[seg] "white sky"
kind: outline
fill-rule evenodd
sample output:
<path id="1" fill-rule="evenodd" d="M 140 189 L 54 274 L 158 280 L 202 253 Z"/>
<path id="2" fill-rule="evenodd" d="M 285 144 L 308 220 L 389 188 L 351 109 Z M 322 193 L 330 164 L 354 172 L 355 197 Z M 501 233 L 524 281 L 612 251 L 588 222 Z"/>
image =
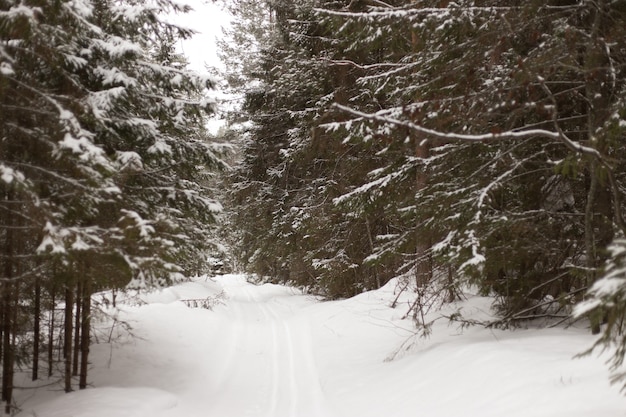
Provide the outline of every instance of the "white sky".
<path id="1" fill-rule="evenodd" d="M 188 14 L 175 16 L 174 19 L 177 23 L 194 30 L 198 32 L 193 38 L 185 41 L 180 46 L 181 51 L 186 55 L 190 62 L 191 69 L 201 72 L 205 72 L 205 66 L 222 66 L 217 56 L 217 47 L 215 43 L 216 38 L 222 36 L 222 27 L 230 21 L 229 15 L 226 11 L 222 10 L 220 6 L 211 0 L 187 0 L 186 3 L 190 5 L 194 10 Z"/>
<path id="2" fill-rule="evenodd" d="M 189 60 L 189 68 L 200 73 L 206 73 L 206 66 L 224 68 L 217 54 L 216 38 L 222 37 L 222 27 L 228 25 L 231 20 L 229 14 L 220 7 L 219 3 L 212 0 L 187 0 L 182 2 L 189 4 L 194 10 L 189 13 L 172 16 L 172 20 L 180 25 L 199 32 L 190 39 L 184 41 L 178 46 L 180 50 Z M 208 120 L 207 127 L 211 133 L 216 133 L 224 125 L 224 121 L 215 116 Z M 226 98 L 222 91 L 212 91 L 210 94 L 218 103 Z"/>

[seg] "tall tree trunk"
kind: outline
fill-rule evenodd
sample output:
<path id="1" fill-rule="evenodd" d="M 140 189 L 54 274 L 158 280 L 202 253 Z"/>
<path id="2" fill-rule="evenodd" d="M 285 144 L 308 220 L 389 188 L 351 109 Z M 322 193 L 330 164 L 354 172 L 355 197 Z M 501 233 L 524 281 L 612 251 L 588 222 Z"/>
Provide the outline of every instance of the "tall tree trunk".
<path id="1" fill-rule="evenodd" d="M 12 374 L 14 363 L 14 346 L 12 346 L 14 327 L 14 315 L 12 310 L 13 264 L 13 257 L 15 250 L 15 243 L 12 228 L 12 221 L 7 218 L 7 225 L 9 226 L 6 230 L 4 246 L 4 268 L 3 272 L 5 281 L 2 286 L 2 314 L 3 318 L 2 359 L 2 401 L 5 401 L 5 412 L 10 413 L 12 397 Z M 7 199 L 11 200 L 11 193 L 10 192 Z"/>
<path id="2" fill-rule="evenodd" d="M 48 345 L 48 377 L 51 377 L 53 374 L 54 360 L 54 335 L 56 307 L 56 289 L 53 284 L 51 291 L 51 299 L 50 318 L 49 322 Z"/>
<path id="3" fill-rule="evenodd" d="M 88 276 L 84 276 L 82 299 L 81 342 L 80 341 L 81 354 L 80 375 L 79 386 L 80 389 L 85 389 L 87 386 L 88 360 L 90 345 L 90 335 L 91 301 L 92 288 L 91 281 Z"/>
<path id="4" fill-rule="evenodd" d="M 432 276 L 432 265 L 430 251 L 432 244 L 431 239 L 421 228 L 421 223 L 416 224 L 416 284 L 419 291 L 424 288 L 430 283 Z M 427 159 L 430 155 L 430 144 L 421 135 L 413 133 L 414 137 L 415 157 L 419 159 Z M 416 169 L 415 192 L 417 193 L 427 187 L 428 183 L 428 176 L 424 169 Z M 411 31 L 411 46 L 414 53 L 419 52 L 422 46 L 422 41 L 415 31 Z M 419 120 L 416 124 L 420 124 Z"/>
<path id="5" fill-rule="evenodd" d="M 37 276 L 35 280 L 34 307 L 34 317 L 33 356 L 32 379 L 34 381 L 38 379 L 39 367 L 39 361 L 41 338 L 40 329 L 41 331 L 41 326 L 40 322 L 41 316 L 41 287 L 40 278 Z"/>
<path id="6" fill-rule="evenodd" d="M 3 349 L 2 390 L 2 400 L 5 401 L 5 413 L 10 414 L 12 399 L 14 379 L 15 353 L 16 339 L 15 329 L 17 317 L 17 284 L 8 280 L 3 287 L 3 312 L 4 320 Z"/>
<path id="7" fill-rule="evenodd" d="M 3 311 L 3 321 L 4 327 L 3 332 L 2 349 L 3 353 L 2 362 L 2 400 L 9 404 L 11 399 L 11 394 L 10 371 L 13 365 L 12 355 L 13 351 L 11 344 L 12 338 L 12 319 L 13 315 L 11 309 L 11 283 L 8 281 L 3 284 L 3 295 L 2 299 Z M 9 268 L 5 268 L 5 275 L 6 273 Z M 8 276 L 10 278 L 10 272 Z"/>
<path id="8" fill-rule="evenodd" d="M 370 251 L 373 255 L 375 248 L 373 238 L 370 225 L 369 219 L 366 215 L 365 217 L 365 221 L 368 238 L 370 247 Z M 377 265 L 374 265 L 373 270 L 374 275 L 376 284 L 376 288 L 381 288 L 382 284 L 378 273 L 378 269 Z"/>
<path id="9" fill-rule="evenodd" d="M 65 371 L 64 375 L 65 389 L 67 393 L 72 391 L 72 347 L 73 321 L 74 294 L 72 286 L 68 284 L 65 290 L 65 309 L 64 332 L 64 351 Z"/>
<path id="10" fill-rule="evenodd" d="M 2 337 L 0 340 L 0 357 L 2 360 L 1 395 L 1 400 L 4 401 L 6 400 L 6 389 L 7 383 L 6 374 L 5 370 L 7 369 L 6 364 L 6 360 L 5 355 L 7 351 L 6 346 L 7 341 L 6 337 L 9 332 L 9 325 L 10 319 L 6 316 L 7 310 L 7 301 L 8 283 L 6 282 L 2 284 L 1 289 L 2 290 L 0 300 L 0 313 L 2 317 L 2 331 L 1 333 Z"/>
<path id="11" fill-rule="evenodd" d="M 75 316 L 74 337 L 73 357 L 72 376 L 78 376 L 79 364 L 80 347 L 81 337 L 81 312 L 83 300 L 82 293 L 82 283 L 83 277 L 79 276 L 76 288 L 75 306 L 76 306 Z"/>
<path id="12" fill-rule="evenodd" d="M 426 294 L 424 294 L 433 277 L 431 252 L 432 243 L 429 234 L 424 231 L 418 220 L 415 227 L 415 236 L 416 242 L 415 257 L 416 261 L 415 272 L 415 276 L 417 296 L 413 309 L 413 319 L 417 322 L 425 323 L 425 314 L 424 303 Z M 415 156 L 419 159 L 425 159 L 429 157 L 430 153 L 429 144 L 418 136 L 415 139 Z M 416 173 L 415 192 L 417 193 L 424 189 L 428 184 L 428 176 L 424 169 L 418 167 Z"/>
<path id="13" fill-rule="evenodd" d="M 588 105 L 587 120 L 588 142 L 602 154 L 606 153 L 606 140 L 601 136 L 597 138 L 596 133 L 609 116 L 608 107 L 607 85 L 610 85 L 609 77 L 605 75 L 609 67 L 604 46 L 603 33 L 604 21 L 607 15 L 608 6 L 605 0 L 599 0 L 591 6 L 595 9 L 588 42 L 585 52 L 584 63 L 584 68 L 586 76 L 585 92 Z M 612 239 L 613 233 L 611 222 L 612 216 L 611 194 L 608 186 L 600 181 L 601 172 L 599 164 L 594 160 L 590 162 L 589 173 L 590 179 L 585 210 L 585 250 L 587 274 L 587 285 L 591 286 L 597 278 L 596 270 L 600 266 L 602 249 L 606 248 Z M 601 330 L 602 313 L 590 317 L 592 334 L 598 334 Z"/>
<path id="14" fill-rule="evenodd" d="M 14 386 L 15 365 L 15 361 L 17 341 L 17 327 L 19 296 L 19 287 L 17 282 L 12 283 L 13 289 L 12 311 L 11 328 L 11 339 L 10 348 L 11 350 L 10 361 L 8 383 L 8 396 L 5 411 L 9 415 L 12 410 L 12 397 Z M 18 276 L 21 271 L 18 270 Z"/>
<path id="15" fill-rule="evenodd" d="M 596 162 L 592 160 L 590 170 L 590 183 L 587 195 L 587 200 L 585 210 L 585 248 L 587 285 L 589 286 L 596 280 L 596 253 L 594 231 L 594 214 L 595 198 L 598 181 L 596 171 Z M 590 321 L 592 334 L 599 334 L 601 322 L 600 318 L 595 314 L 590 317 Z"/>
<path id="16" fill-rule="evenodd" d="M 4 356 L 4 335 L 6 332 L 6 319 L 4 316 L 5 311 L 4 300 L 4 285 L 1 285 L 0 288 L 0 361 Z M 2 375 L 0 378 L 0 399 L 4 399 L 4 378 Z"/>
<path id="17" fill-rule="evenodd" d="M 457 300 L 457 293 L 455 287 L 454 271 L 451 265 L 448 265 L 447 269 L 446 286 L 446 302 L 451 303 Z"/>
<path id="18" fill-rule="evenodd" d="M 432 276 L 432 265 L 430 252 L 431 246 L 431 241 L 429 236 L 422 229 L 420 224 L 416 224 L 416 284 L 418 288 L 424 288 L 430 283 Z M 428 143 L 418 137 L 415 140 L 415 156 L 420 159 L 425 159 L 429 157 L 430 151 Z M 426 172 L 419 168 L 416 173 L 416 192 L 423 190 L 428 184 L 428 177 Z"/>

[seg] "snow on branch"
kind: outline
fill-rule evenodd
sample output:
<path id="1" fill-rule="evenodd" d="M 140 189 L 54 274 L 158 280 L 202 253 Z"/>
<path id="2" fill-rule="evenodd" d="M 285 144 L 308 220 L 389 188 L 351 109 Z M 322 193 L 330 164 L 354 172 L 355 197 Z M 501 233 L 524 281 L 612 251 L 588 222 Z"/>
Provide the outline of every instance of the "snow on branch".
<path id="1" fill-rule="evenodd" d="M 463 6 L 453 3 L 445 7 L 420 7 L 410 6 L 407 8 L 393 7 L 393 6 L 378 0 L 369 0 L 377 6 L 371 6 L 370 11 L 360 12 L 355 12 L 347 10 L 334 10 L 319 8 L 313 8 L 313 12 L 325 15 L 338 17 L 364 19 L 399 18 L 404 18 L 428 16 L 437 15 L 444 16 L 453 11 L 459 11 L 469 13 L 492 13 L 513 12 L 521 10 L 523 6 Z M 548 5 L 543 6 L 545 10 L 568 10 L 582 7 L 582 3 L 562 6 Z"/>
<path id="2" fill-rule="evenodd" d="M 414 8 L 408 9 L 390 8 L 387 10 L 380 10 L 364 12 L 354 12 L 342 10 L 332 10 L 317 8 L 312 9 L 317 13 L 332 16 L 351 18 L 375 19 L 388 18 L 404 18 L 418 16 L 447 15 L 449 12 L 458 10 L 466 12 L 479 13 L 487 13 L 511 11 L 519 10 L 519 7 L 509 7 L 505 6 L 497 7 L 479 7 L 473 6 L 471 7 L 448 7 Z"/>
<path id="3" fill-rule="evenodd" d="M 24 175 L 20 172 L 16 171 L 12 168 L 0 163 L 0 180 L 7 184 L 11 184 L 15 180 L 18 182 L 23 182 L 25 179 Z"/>
<path id="4" fill-rule="evenodd" d="M 353 197 L 357 195 L 361 195 L 366 193 L 370 190 L 374 188 L 382 188 L 386 186 L 394 175 L 390 174 L 363 185 L 355 189 L 350 192 L 339 197 L 333 199 L 333 203 L 336 205 L 339 205 L 349 200 Z"/>
<path id="5" fill-rule="evenodd" d="M 63 6 L 70 11 L 75 13 L 79 16 L 86 19 L 92 16 L 94 10 L 94 6 L 91 1 L 83 0 L 74 0 Z"/>
<path id="6" fill-rule="evenodd" d="M 142 55 L 144 51 L 140 45 L 124 38 L 117 36 L 110 36 L 108 40 L 93 39 L 92 42 L 101 50 L 105 52 L 113 59 L 122 58 L 129 54 L 134 54 L 138 56 Z"/>
<path id="7" fill-rule="evenodd" d="M 626 297 L 626 239 L 617 238 L 608 248 L 612 256 L 607 260 L 606 271 L 603 277 L 595 282 L 588 292 L 588 299 L 578 304 L 574 310 L 574 316 L 580 317 L 604 305 L 620 302 L 623 302 Z"/>
<path id="8" fill-rule="evenodd" d="M 359 69 L 366 70 L 382 68 L 390 68 L 388 67 L 397 68 L 399 67 L 404 68 L 409 64 L 399 63 L 384 63 L 386 62 L 371 64 L 360 64 L 348 59 L 343 59 L 335 60 L 337 59 L 320 58 L 321 61 L 330 63 L 330 64 L 338 66 L 351 66 Z"/>
<path id="9" fill-rule="evenodd" d="M 102 78 L 102 82 L 105 87 L 110 85 L 115 86 L 136 87 L 140 84 L 135 78 L 130 76 L 122 71 L 118 68 L 105 68 L 99 66 L 94 69 L 94 74 L 95 74 Z"/>
<path id="10" fill-rule="evenodd" d="M 0 19 L 6 19 L 10 21 L 14 21 L 20 18 L 25 18 L 30 20 L 34 22 L 36 19 L 36 13 L 41 13 L 41 9 L 37 8 L 29 7 L 24 5 L 20 5 L 11 7 L 8 11 L 0 11 Z"/>
<path id="11" fill-rule="evenodd" d="M 135 211 L 131 210 L 122 209 L 121 212 L 123 216 L 119 220 L 119 222 L 125 224 L 126 227 L 136 229 L 140 238 L 145 239 L 149 239 L 155 233 L 155 229 L 152 221 L 144 219 L 140 214 Z"/>
<path id="12" fill-rule="evenodd" d="M 561 141 L 569 148 L 583 154 L 594 157 L 599 160 L 603 160 L 602 155 L 595 149 L 581 144 L 570 139 L 563 133 L 543 129 L 511 130 L 496 133 L 474 134 L 464 134 L 445 132 L 427 128 L 410 121 L 396 119 L 380 113 L 365 113 L 337 103 L 333 105 L 338 109 L 361 119 L 404 127 L 417 132 L 440 139 L 470 142 L 484 142 L 510 140 L 519 140 L 539 137 Z"/>

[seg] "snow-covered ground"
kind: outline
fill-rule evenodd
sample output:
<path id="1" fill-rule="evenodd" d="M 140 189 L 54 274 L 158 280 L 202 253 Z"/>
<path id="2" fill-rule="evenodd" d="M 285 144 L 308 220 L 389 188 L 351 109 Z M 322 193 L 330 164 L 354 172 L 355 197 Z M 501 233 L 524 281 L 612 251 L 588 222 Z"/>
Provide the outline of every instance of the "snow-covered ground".
<path id="1" fill-rule="evenodd" d="M 436 321 L 430 338 L 416 338 L 410 322 L 400 318 L 406 311 L 406 303 L 392 310 L 388 305 L 395 298 L 393 285 L 346 300 L 320 303 L 294 289 L 275 285 L 252 286 L 242 276 L 230 275 L 212 279 L 202 278 L 190 282 L 125 301 L 117 313 L 118 325 L 111 331 L 111 319 L 100 322 L 99 343 L 92 347 L 90 379 L 93 388 L 68 394 L 61 393 L 59 385 L 19 391 L 20 417 L 407 417 L 458 417 L 521 416 L 614 417 L 626 415 L 626 400 L 615 386 L 610 386 L 603 360 L 593 356 L 573 360 L 573 356 L 589 347 L 593 340 L 584 329 L 561 329 L 504 331 L 475 327 L 463 330 L 442 320 Z M 489 301 L 476 297 L 461 303 L 466 315 L 484 315 Z M 222 293 L 222 302 L 211 309 L 190 307 L 180 300 L 213 298 Z M 122 331 L 122 322 L 132 326 L 132 337 Z"/>

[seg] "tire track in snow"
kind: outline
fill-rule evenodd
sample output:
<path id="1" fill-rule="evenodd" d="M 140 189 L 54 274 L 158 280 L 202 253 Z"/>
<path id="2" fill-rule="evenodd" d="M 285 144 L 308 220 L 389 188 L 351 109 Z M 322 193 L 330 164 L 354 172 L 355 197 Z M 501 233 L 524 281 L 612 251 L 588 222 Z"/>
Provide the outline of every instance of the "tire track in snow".
<path id="1" fill-rule="evenodd" d="M 295 363 L 293 347 L 293 343 L 288 326 L 285 319 L 281 318 L 279 314 L 266 303 L 260 303 L 259 306 L 264 314 L 271 323 L 274 341 L 274 351 L 272 355 L 273 364 L 272 387 L 272 397 L 270 410 L 268 412 L 268 417 L 274 417 L 279 415 L 281 403 L 286 403 L 285 409 L 288 411 L 288 417 L 296 417 L 297 413 L 297 407 L 298 391 L 295 381 L 296 377 L 295 372 Z M 281 351 L 287 349 L 283 356 L 287 359 L 286 367 L 282 373 L 280 363 Z"/>
<path id="2" fill-rule="evenodd" d="M 279 393 L 279 377 L 280 373 L 279 366 L 279 347 L 280 349 L 276 317 L 269 313 L 268 309 L 264 307 L 258 299 L 247 290 L 246 292 L 250 295 L 251 299 L 257 302 L 262 314 L 269 324 L 271 329 L 271 365 L 272 363 L 271 381 L 270 407 L 267 414 L 267 417 L 275 417 L 277 414 L 278 405 L 280 396 Z"/>
<path id="3" fill-rule="evenodd" d="M 282 392 L 286 394 L 286 409 L 288 417 L 330 417 L 334 414 L 330 411 L 319 379 L 312 346 L 310 327 L 306 319 L 288 312 L 289 316 L 279 310 L 271 301 L 259 305 L 280 325 L 280 337 L 278 341 L 278 351 L 285 351 L 284 355 L 286 362 L 282 378 L 278 379 L 283 381 Z M 274 417 L 281 414 L 271 414 L 267 417 Z M 280 399 L 276 399 L 276 404 L 280 403 Z M 282 391 L 279 387 L 276 391 Z M 277 406 L 272 409 L 277 410 Z"/>
<path id="4" fill-rule="evenodd" d="M 291 398 L 290 413 L 290 417 L 296 417 L 298 406 L 298 398 L 299 394 L 297 385 L 296 380 L 297 376 L 295 368 L 294 349 L 293 338 L 290 331 L 290 328 L 285 320 L 283 320 L 282 324 L 285 331 L 286 340 L 288 353 L 287 354 L 288 357 L 289 383 L 291 393 L 290 398 Z"/>
<path id="5" fill-rule="evenodd" d="M 210 384 L 211 391 L 202 398 L 207 407 L 207 416 L 216 417 L 260 417 L 267 408 L 268 392 L 267 380 L 261 379 L 271 374 L 269 362 L 263 359 L 274 350 L 271 340 L 268 336 L 268 320 L 262 320 L 262 314 L 252 293 L 246 288 L 247 284 L 235 282 L 224 289 L 228 295 L 228 304 L 216 313 L 221 322 L 215 334 L 217 347 L 212 350 L 211 358 L 216 370 L 215 375 Z"/>
<path id="6" fill-rule="evenodd" d="M 220 351 L 221 352 L 227 352 L 223 360 L 222 365 L 219 370 L 215 373 L 216 377 L 213 381 L 215 389 L 218 389 L 224 382 L 227 379 L 229 370 L 233 367 L 235 363 L 237 347 L 239 346 L 241 338 L 241 331 L 237 326 L 232 323 L 223 323 L 220 327 L 221 330 L 220 334 L 226 333 L 227 335 L 226 341 Z"/>
<path id="7" fill-rule="evenodd" d="M 216 385 L 216 394 L 223 398 L 240 398 L 229 417 L 249 416 L 254 417 L 331 417 L 335 414 L 330 411 L 318 377 L 313 351 L 309 324 L 305 317 L 299 316 L 286 304 L 276 302 L 276 295 L 265 292 L 269 289 L 245 283 L 225 287 L 232 296 L 228 308 L 229 312 L 227 324 L 235 326 L 230 335 L 232 341 L 225 345 L 229 351 L 227 355 L 220 380 L 221 387 Z M 227 411 L 227 405 L 223 400 L 219 407 L 222 411 Z M 247 407 L 238 412 L 233 411 L 242 406 Z M 240 391 L 240 387 L 246 387 L 248 390 Z"/>
<path id="8" fill-rule="evenodd" d="M 272 386 L 271 397 L 271 407 L 267 417 L 272 417 L 276 415 L 278 402 L 279 398 L 279 363 L 278 350 L 279 346 L 278 337 L 278 332 L 276 322 L 272 320 L 268 317 L 271 323 L 273 346 L 272 353 L 272 375 L 271 382 Z"/>

